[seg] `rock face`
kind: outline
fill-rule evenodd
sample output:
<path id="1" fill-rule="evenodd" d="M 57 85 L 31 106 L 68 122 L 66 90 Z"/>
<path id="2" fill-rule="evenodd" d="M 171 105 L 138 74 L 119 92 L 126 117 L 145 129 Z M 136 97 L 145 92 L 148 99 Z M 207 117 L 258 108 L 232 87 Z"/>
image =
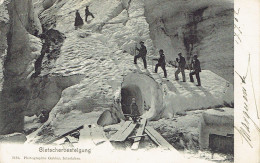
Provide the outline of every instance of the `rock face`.
<path id="1" fill-rule="evenodd" d="M 9 17 L 7 8 L 6 4 L 7 2 L 0 4 L 0 36 L 0 91 L 2 90 L 3 78 L 3 59 L 5 55 L 6 57 L 7 49 L 7 34 L 9 27 L 9 23 L 8 25 L 9 19 Z"/>
<path id="2" fill-rule="evenodd" d="M 234 83 L 233 75 L 234 59 L 233 32 L 233 1 L 229 0 L 217 1 L 200 0 L 196 2 L 192 0 L 185 1 L 175 0 L 145 0 L 145 15 L 149 24 L 150 35 L 156 48 L 160 49 L 164 49 L 167 61 L 174 61 L 180 51 L 189 61 L 191 46 L 193 47 L 192 54 L 198 54 L 203 69 L 207 69 L 212 71 L 229 81 L 229 82 Z"/>
<path id="3" fill-rule="evenodd" d="M 56 1 L 57 0 L 44 0 L 42 4 L 42 5 L 45 10 L 51 7 Z"/>
<path id="4" fill-rule="evenodd" d="M 0 134 L 6 134 L 11 133 L 17 131 L 19 132 L 23 130 L 23 112 L 26 108 L 27 103 L 28 101 L 27 96 L 28 98 L 29 89 L 27 84 L 29 80 L 28 78 L 30 74 L 34 71 L 34 64 L 36 57 L 40 55 L 41 45 L 40 40 L 33 35 L 41 32 L 41 27 L 33 10 L 33 5 L 31 0 L 22 1 L 16 0 L 9 1 L 11 2 L 5 1 L 1 6 L 5 13 L 9 12 L 8 13 L 8 17 L 5 17 L 3 22 L 1 19 L 1 23 L 4 28 L 3 32 L 4 37 L 0 37 L 2 38 L 4 45 L 2 50 L 1 48 L 1 54 L 4 48 L 7 53 L 4 59 L 4 81 L 3 83 L 0 101 Z"/>
<path id="5" fill-rule="evenodd" d="M 97 124 L 101 126 L 106 126 L 119 123 L 119 120 L 117 116 L 110 111 L 108 110 L 107 110 L 103 112 L 100 116 L 97 121 Z"/>
<path id="6" fill-rule="evenodd" d="M 176 69 L 168 65 L 166 69 L 168 69 L 170 82 L 161 79 L 162 74 L 160 68 L 158 74 L 152 73 L 154 69 L 152 58 L 159 52 L 155 49 L 163 48 L 167 53 L 167 59 L 171 57 L 169 51 L 171 46 L 165 42 L 161 42 L 159 36 L 163 35 L 153 31 L 154 26 L 153 19 L 156 26 L 158 19 L 150 8 L 155 1 L 129 0 L 95 0 L 85 1 L 79 0 L 57 1 L 44 9 L 43 3 L 48 1 L 37 0 L 35 10 L 39 12 L 39 16 L 43 29 L 43 35 L 41 35 L 42 49 L 36 48 L 34 58 L 26 58 L 28 54 L 32 54 L 26 40 L 21 44 L 15 32 L 7 39 L 13 39 L 14 43 L 22 46 L 17 46 L 8 51 L 7 56 L 14 57 L 5 64 L 6 76 L 3 90 L 5 98 L 9 100 L 1 106 L 6 106 L 10 103 L 14 104 L 10 110 L 20 110 L 26 115 L 38 114 L 42 109 L 50 111 L 49 118 L 46 123 L 30 136 L 29 142 L 44 142 L 49 139 L 65 133 L 86 123 L 99 124 L 103 125 L 116 123 L 116 119 L 124 119 L 123 113 L 128 113 L 129 98 L 136 97 L 140 113 L 149 120 L 155 120 L 164 117 L 170 118 L 177 112 L 219 106 L 227 104 L 232 105 L 233 99 L 233 87 L 230 83 L 210 71 L 203 71 L 201 75 L 203 88 L 196 88 L 193 83 L 181 83 L 174 81 L 174 73 Z M 134 67 L 133 60 L 135 53 L 135 47 L 141 40 L 145 42 L 148 52 L 147 57 L 148 69 L 144 71 L 141 59 Z M 75 12 L 77 9 L 83 18 L 85 5 L 89 5 L 89 10 L 94 14 L 95 18 L 88 21 L 77 31 L 74 26 Z M 33 38 L 34 42 L 39 39 L 27 33 L 27 31 L 32 32 L 31 28 L 25 28 L 21 24 L 15 25 L 10 24 L 16 28 L 19 35 L 23 34 L 25 38 Z M 22 67 L 17 70 L 13 70 L 15 61 L 19 61 Z M 12 90 L 16 90 L 21 88 L 20 96 L 11 94 Z M 185 49 L 184 44 L 176 45 L 174 52 L 178 49 Z M 11 41 L 7 41 L 8 48 L 13 46 Z M 10 14 L 13 7 L 10 2 Z M 15 78 L 10 78 L 12 71 Z M 166 4 L 165 0 L 158 6 Z M 15 15 L 9 14 L 11 20 Z M 171 37 L 166 38 L 172 43 Z M 17 102 L 12 98 L 19 98 Z M 169 25 L 168 28 L 176 28 Z M 13 86 L 7 84 L 12 82 Z M 18 121 L 14 123 L 23 124 Z M 11 3 L 18 3 L 17 0 Z M 16 55 L 17 51 L 22 52 Z M 176 15 L 166 15 L 172 17 Z M 24 68 L 29 71 L 24 72 Z M 27 47 L 21 50 L 22 47 Z"/>

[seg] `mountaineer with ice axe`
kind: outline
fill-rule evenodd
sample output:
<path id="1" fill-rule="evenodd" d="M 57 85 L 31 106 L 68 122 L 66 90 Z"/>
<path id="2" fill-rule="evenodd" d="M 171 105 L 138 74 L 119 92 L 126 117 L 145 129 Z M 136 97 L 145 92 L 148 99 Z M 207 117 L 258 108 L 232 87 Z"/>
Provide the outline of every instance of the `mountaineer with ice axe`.
<path id="1" fill-rule="evenodd" d="M 175 80 L 179 80 L 178 75 L 181 71 L 182 75 L 183 82 L 186 82 L 185 71 L 184 73 L 185 69 L 186 61 L 184 57 L 183 57 L 181 53 L 178 54 L 179 58 L 176 58 L 176 60 L 178 63 L 178 68 L 176 72 L 175 73 Z"/>
<path id="2" fill-rule="evenodd" d="M 143 60 L 145 70 L 146 68 L 147 70 L 147 66 L 146 57 L 147 51 L 146 46 L 145 46 L 143 41 L 140 41 L 140 45 L 141 45 L 140 49 L 136 47 L 135 46 L 135 50 L 139 51 L 139 54 L 137 55 L 135 55 L 134 60 L 134 64 L 137 64 L 137 60 L 138 58 L 142 58 Z"/>
<path id="3" fill-rule="evenodd" d="M 194 55 L 194 61 L 192 61 L 192 67 L 193 71 L 189 74 L 190 78 L 190 81 L 193 82 L 194 82 L 193 75 L 195 75 L 198 83 L 196 86 L 201 86 L 201 82 L 199 73 L 201 72 L 200 61 L 198 60 L 198 56 L 196 55 Z"/>
<path id="4" fill-rule="evenodd" d="M 159 51 L 160 57 L 159 59 L 153 59 L 155 60 L 159 61 L 158 62 L 155 67 L 155 73 L 157 73 L 158 69 L 158 67 L 161 67 L 164 72 L 164 78 L 167 78 L 167 74 L 165 66 L 166 66 L 166 64 L 164 52 L 161 48 Z"/>

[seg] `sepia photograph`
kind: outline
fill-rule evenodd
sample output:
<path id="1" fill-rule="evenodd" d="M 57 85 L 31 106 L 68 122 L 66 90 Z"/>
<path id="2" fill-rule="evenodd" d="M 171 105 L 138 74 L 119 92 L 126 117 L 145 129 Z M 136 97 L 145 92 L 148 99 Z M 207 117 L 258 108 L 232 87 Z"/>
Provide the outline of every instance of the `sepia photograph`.
<path id="1" fill-rule="evenodd" d="M 241 66 L 258 60 L 246 55 L 242 62 L 234 62 L 236 56 L 240 56 L 235 53 L 235 45 L 247 44 L 242 35 L 244 26 L 239 18 L 246 8 L 236 10 L 234 0 L 0 0 L 0 162 L 87 162 L 215 162 L 231 163 L 235 162 L 235 131 L 252 149 L 255 136 L 250 136 L 255 130 L 259 134 L 259 118 L 249 116 L 258 114 L 259 82 L 244 74 L 245 69 L 252 77 L 251 69 Z M 235 111 L 243 108 L 239 122 L 240 126 L 235 126 Z M 240 88 L 240 83 L 251 85 L 254 81 L 256 86 Z M 241 100 L 235 105 L 235 96 L 240 97 L 247 102 Z M 234 64 L 243 70 L 234 70 Z M 234 82 L 235 75 L 238 82 Z M 251 111 L 254 106 L 257 110 Z"/>

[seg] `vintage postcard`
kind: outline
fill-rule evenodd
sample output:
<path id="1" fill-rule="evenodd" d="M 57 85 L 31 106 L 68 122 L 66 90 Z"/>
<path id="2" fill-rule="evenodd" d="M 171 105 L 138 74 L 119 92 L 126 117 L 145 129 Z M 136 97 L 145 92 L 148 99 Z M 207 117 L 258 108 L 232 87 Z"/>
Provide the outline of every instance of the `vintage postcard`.
<path id="1" fill-rule="evenodd" d="M 86 0 L 0 0 L 0 163 L 57 162 L 109 162 L 113 163 L 130 162 L 189 162 L 260 163 L 260 79 L 259 58 L 260 32 L 259 27 L 260 1 L 255 0 Z"/>

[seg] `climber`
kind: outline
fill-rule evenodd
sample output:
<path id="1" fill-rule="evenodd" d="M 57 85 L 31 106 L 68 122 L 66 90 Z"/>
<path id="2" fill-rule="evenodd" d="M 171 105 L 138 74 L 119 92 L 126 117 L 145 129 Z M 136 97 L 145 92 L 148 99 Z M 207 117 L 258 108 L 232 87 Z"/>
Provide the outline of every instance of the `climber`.
<path id="1" fill-rule="evenodd" d="M 145 46 L 144 47 L 144 42 L 142 41 L 140 41 L 140 44 L 141 46 L 139 50 L 136 46 L 136 50 L 140 51 L 139 52 L 139 54 L 134 57 L 134 64 L 137 64 L 137 59 L 141 57 L 143 59 L 144 67 L 146 70 L 147 68 L 146 58 L 147 50 Z"/>
<path id="2" fill-rule="evenodd" d="M 79 26 L 79 29 L 81 27 L 83 27 L 81 26 L 85 23 L 83 23 L 83 19 L 82 19 L 78 10 L 76 10 L 76 14 L 75 21 L 74 25 L 76 30 L 77 30 Z"/>
<path id="3" fill-rule="evenodd" d="M 185 70 L 186 61 L 184 57 L 183 57 L 181 53 L 178 54 L 179 58 L 176 58 L 176 60 L 178 63 L 178 68 L 176 72 L 175 73 L 175 80 L 179 80 L 178 75 L 181 71 L 182 75 L 183 82 L 186 82 L 185 74 L 184 70 Z"/>
<path id="4" fill-rule="evenodd" d="M 164 72 L 164 78 L 167 78 L 167 74 L 165 66 L 166 64 L 165 57 L 164 53 L 162 49 L 159 50 L 160 58 L 159 57 L 158 62 L 155 67 L 155 72 L 156 74 L 159 66 L 160 66 Z"/>
<path id="5" fill-rule="evenodd" d="M 43 110 L 41 110 L 41 114 L 39 115 L 39 119 L 40 123 L 43 123 L 47 121 L 49 117 L 49 113 L 47 111 Z"/>
<path id="6" fill-rule="evenodd" d="M 136 103 L 136 102 L 135 98 L 132 98 L 132 101 L 130 105 L 131 115 L 134 122 L 138 122 L 137 121 L 138 116 L 141 116 L 139 114 L 138 107 Z"/>
<path id="7" fill-rule="evenodd" d="M 190 81 L 193 82 L 194 82 L 193 77 L 193 75 L 196 75 L 196 77 L 198 84 L 197 86 L 201 86 L 201 83 L 199 73 L 201 72 L 200 61 L 198 60 L 198 56 L 196 55 L 194 55 L 194 61 L 192 61 L 192 67 L 193 71 L 189 74 L 190 78 Z"/>
<path id="8" fill-rule="evenodd" d="M 85 20 L 87 23 L 87 17 L 90 16 L 93 18 L 94 18 L 94 16 L 89 10 L 89 6 L 86 6 L 85 13 Z"/>

